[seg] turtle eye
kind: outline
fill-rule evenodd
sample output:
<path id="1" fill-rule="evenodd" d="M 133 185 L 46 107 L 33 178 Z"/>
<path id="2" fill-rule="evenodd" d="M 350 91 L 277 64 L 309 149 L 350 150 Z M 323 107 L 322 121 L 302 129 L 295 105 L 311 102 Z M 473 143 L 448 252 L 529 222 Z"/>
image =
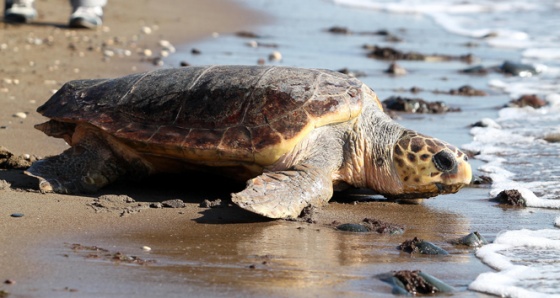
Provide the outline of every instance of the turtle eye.
<path id="1" fill-rule="evenodd" d="M 457 169 L 457 163 L 455 158 L 453 154 L 446 150 L 442 150 L 433 156 L 432 160 L 435 166 L 439 171 L 444 172 L 449 172 L 456 171 Z"/>

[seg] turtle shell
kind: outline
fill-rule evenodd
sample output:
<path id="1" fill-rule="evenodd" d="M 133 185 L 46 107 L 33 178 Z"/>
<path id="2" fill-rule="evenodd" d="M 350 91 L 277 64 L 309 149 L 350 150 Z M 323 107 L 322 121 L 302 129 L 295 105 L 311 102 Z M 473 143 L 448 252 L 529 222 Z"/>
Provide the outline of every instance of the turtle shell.
<path id="1" fill-rule="evenodd" d="M 269 165 L 291 149 L 314 128 L 326 125 L 348 121 L 360 115 L 365 93 L 372 91 L 358 80 L 337 72 L 324 70 L 266 66 L 210 66 L 157 70 L 113 79 L 72 81 L 67 83 L 43 105 L 37 109 L 42 115 L 60 122 L 92 125 L 117 139 L 142 154 L 197 161 L 201 163 L 239 162 Z"/>

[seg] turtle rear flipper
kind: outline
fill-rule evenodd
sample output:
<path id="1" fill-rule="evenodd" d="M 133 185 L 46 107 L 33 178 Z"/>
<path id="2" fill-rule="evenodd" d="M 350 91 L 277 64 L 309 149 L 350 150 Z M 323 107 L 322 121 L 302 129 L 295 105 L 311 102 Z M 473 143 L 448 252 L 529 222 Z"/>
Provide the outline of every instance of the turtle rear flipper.
<path id="1" fill-rule="evenodd" d="M 43 192 L 72 193 L 93 192 L 125 175 L 126 171 L 119 160 L 110 149 L 108 145 L 94 135 L 93 137 L 81 139 L 81 143 L 76 144 L 59 155 L 40 160 L 34 163 L 25 173 L 39 179 L 39 189 Z"/>
<path id="2" fill-rule="evenodd" d="M 297 218 L 305 207 L 310 206 L 314 206 L 319 207 L 325 205 L 330 199 L 333 192 L 332 181 L 329 174 L 317 168 L 304 165 L 296 165 L 292 169 L 283 171 L 273 172 L 267 172 L 248 181 L 246 189 L 238 193 L 232 194 L 232 201 L 242 208 L 270 218 Z"/>

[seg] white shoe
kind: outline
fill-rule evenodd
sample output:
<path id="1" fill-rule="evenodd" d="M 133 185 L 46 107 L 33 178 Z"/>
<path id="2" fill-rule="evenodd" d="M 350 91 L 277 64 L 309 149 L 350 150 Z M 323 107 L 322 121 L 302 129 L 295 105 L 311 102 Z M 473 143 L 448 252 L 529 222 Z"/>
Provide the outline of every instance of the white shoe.
<path id="1" fill-rule="evenodd" d="M 34 7 L 34 0 L 6 0 L 5 4 L 4 19 L 5 22 L 16 23 L 28 23 L 34 20 L 37 16 L 37 12 Z"/>
<path id="2" fill-rule="evenodd" d="M 74 9 L 72 14 L 71 14 L 69 23 L 69 27 L 74 28 L 81 28 L 94 29 L 102 25 L 103 11 L 101 6 L 90 7 L 80 6 Z"/>

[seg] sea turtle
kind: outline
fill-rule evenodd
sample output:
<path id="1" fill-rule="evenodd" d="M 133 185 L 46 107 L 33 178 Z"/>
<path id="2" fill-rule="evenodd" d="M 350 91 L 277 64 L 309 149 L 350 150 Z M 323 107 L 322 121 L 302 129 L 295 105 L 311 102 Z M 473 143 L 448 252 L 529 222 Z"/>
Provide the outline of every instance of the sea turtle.
<path id="1" fill-rule="evenodd" d="M 143 176 L 159 172 L 179 172 L 192 169 L 217 172 L 239 179 L 248 180 L 244 191 L 232 194 L 232 201 L 243 208 L 270 218 L 296 218 L 306 206 L 321 206 L 327 204 L 334 191 L 350 186 L 371 189 L 390 198 L 412 199 L 433 197 L 439 194 L 456 192 L 471 180 L 471 169 L 465 154 L 452 145 L 404 128 L 386 116 L 375 93 L 359 80 L 334 71 L 271 66 L 209 66 L 157 70 L 111 79 L 77 80 L 68 82 L 36 111 L 51 119 L 35 127 L 48 135 L 64 139 L 71 147 L 59 155 L 35 162 L 26 173 L 39 178 L 41 190 L 63 193 L 92 192 L 121 178 Z"/>

